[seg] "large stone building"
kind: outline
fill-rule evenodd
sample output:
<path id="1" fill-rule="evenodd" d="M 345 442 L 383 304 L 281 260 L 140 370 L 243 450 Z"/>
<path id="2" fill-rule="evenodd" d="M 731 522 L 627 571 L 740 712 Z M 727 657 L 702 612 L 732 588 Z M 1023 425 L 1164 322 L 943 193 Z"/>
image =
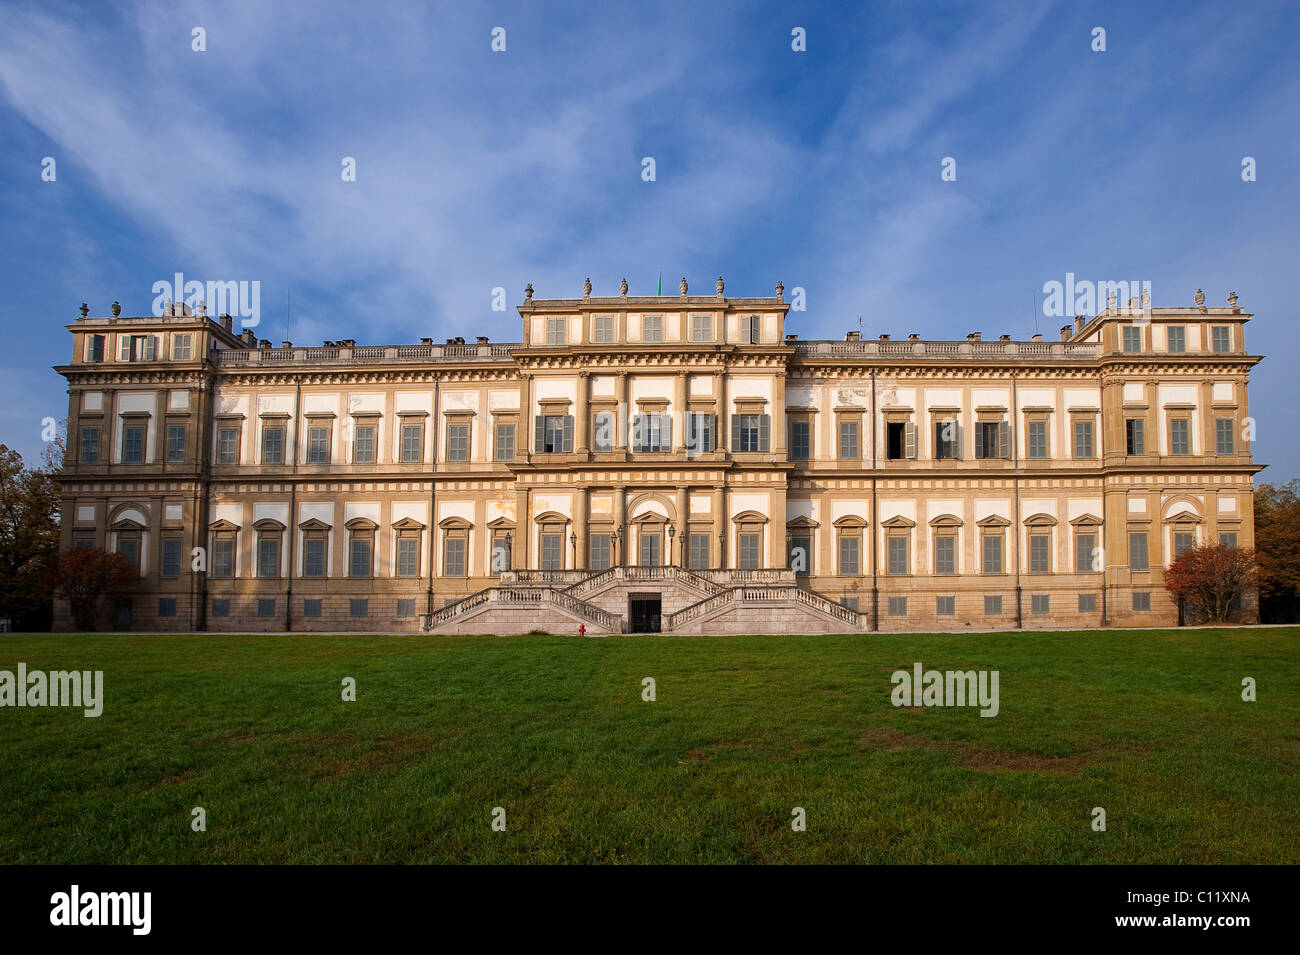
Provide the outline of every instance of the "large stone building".
<path id="1" fill-rule="evenodd" d="M 115 625 L 150 630 L 369 630 L 450 633 L 585 632 L 804 632 L 1175 624 L 1178 610 L 1163 587 L 1163 569 L 1180 548 L 1203 542 L 1253 546 L 1250 432 L 1245 314 L 1231 295 L 1227 307 L 1157 308 L 1133 301 L 1061 328 L 1060 340 L 874 340 L 801 341 L 785 331 L 788 306 L 779 283 L 774 297 L 727 298 L 719 278 L 715 294 L 650 297 L 608 296 L 537 301 L 525 290 L 521 342 L 357 346 L 353 340 L 279 348 L 180 305 L 157 317 L 80 317 L 73 325 L 73 362 L 57 369 L 69 382 L 70 404 L 62 521 L 63 545 L 116 549 L 139 567 L 139 588 L 113 612 Z"/>

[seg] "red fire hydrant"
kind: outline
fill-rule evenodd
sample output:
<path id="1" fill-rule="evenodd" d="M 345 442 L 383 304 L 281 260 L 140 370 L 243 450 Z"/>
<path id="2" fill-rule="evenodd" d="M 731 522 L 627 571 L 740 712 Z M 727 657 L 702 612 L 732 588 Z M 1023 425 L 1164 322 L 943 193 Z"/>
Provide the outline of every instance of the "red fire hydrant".
<path id="1" fill-rule="evenodd" d="M 579 629 L 579 636 L 584 638 L 585 634 L 585 624 L 580 624 Z"/>

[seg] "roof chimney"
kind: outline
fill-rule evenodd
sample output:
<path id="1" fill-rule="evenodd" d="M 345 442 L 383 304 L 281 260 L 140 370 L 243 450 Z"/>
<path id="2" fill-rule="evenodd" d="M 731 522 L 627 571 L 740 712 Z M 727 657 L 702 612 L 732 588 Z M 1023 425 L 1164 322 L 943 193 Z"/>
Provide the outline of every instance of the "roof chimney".
<path id="1" fill-rule="evenodd" d="M 1042 343 L 1042 337 L 1041 333 L 1036 333 L 1031 336 L 1031 341 L 1037 343 Z"/>
<path id="2" fill-rule="evenodd" d="M 967 342 L 977 342 L 981 340 L 981 332 L 975 331 L 977 332 L 972 332 L 967 335 Z"/>
<path id="3" fill-rule="evenodd" d="M 290 341 L 282 341 L 281 347 L 285 349 L 292 349 L 294 344 Z"/>
<path id="4" fill-rule="evenodd" d="M 420 340 L 421 345 L 433 345 L 433 339 L 425 337 Z"/>
<path id="5" fill-rule="evenodd" d="M 481 345 L 485 345 L 489 343 L 489 336 L 477 336 L 477 344 Z"/>
<path id="6" fill-rule="evenodd" d="M 919 333 L 909 333 L 908 338 L 908 342 L 916 342 L 920 340 Z"/>
<path id="7" fill-rule="evenodd" d="M 846 341 L 860 341 L 860 333 L 857 331 L 851 331 L 846 334 Z"/>
<path id="8" fill-rule="evenodd" d="M 1072 325 L 1067 324 L 1060 327 L 1060 340 L 1064 342 L 1069 340 L 1072 334 Z"/>
<path id="9" fill-rule="evenodd" d="M 883 342 L 890 340 L 890 334 L 879 334 L 879 340 Z"/>
<path id="10" fill-rule="evenodd" d="M 227 314 L 222 314 L 220 317 L 220 324 L 222 329 L 229 334 L 233 334 L 233 320 L 231 315 Z"/>
<path id="11" fill-rule="evenodd" d="M 1000 334 L 998 341 L 1001 342 L 1010 342 L 1011 338 L 1010 334 Z"/>
<path id="12" fill-rule="evenodd" d="M 1086 322 L 1084 315 L 1076 315 L 1074 322 L 1074 328 L 1075 332 L 1081 332 Z"/>

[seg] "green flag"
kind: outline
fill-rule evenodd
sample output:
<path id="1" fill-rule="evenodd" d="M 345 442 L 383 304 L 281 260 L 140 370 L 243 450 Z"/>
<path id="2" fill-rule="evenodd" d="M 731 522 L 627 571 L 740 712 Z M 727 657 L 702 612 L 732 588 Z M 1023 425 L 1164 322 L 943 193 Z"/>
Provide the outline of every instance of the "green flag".
<path id="1" fill-rule="evenodd" d="M 661 296 L 662 292 L 662 270 L 660 270 L 658 284 L 657 292 L 657 296 Z"/>

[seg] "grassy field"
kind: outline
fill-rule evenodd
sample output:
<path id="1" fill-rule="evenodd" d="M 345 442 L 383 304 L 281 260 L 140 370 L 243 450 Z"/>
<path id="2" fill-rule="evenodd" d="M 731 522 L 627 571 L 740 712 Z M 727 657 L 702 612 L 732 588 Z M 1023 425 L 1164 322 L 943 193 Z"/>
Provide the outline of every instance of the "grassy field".
<path id="1" fill-rule="evenodd" d="M 99 719 L 73 709 L 0 708 L 0 858 L 9 863 L 625 862 L 1078 863 L 1296 863 L 1300 767 L 1300 629 L 1015 634 L 673 638 L 58 635 L 0 637 L 0 669 L 103 669 L 106 701 Z M 895 709 L 889 675 L 918 661 L 935 669 L 998 669 L 1001 713 L 982 719 L 975 708 Z M 342 678 L 356 678 L 357 702 L 341 702 Z M 1258 702 L 1241 701 L 1241 680 L 1258 681 Z M 191 832 L 191 809 L 206 809 L 207 832 Z M 807 831 L 791 831 L 791 811 L 806 809 Z M 1093 832 L 1091 810 L 1106 809 L 1107 831 Z M 656 680 L 656 702 L 641 701 L 644 677 Z M 506 831 L 491 830 L 492 810 L 506 811 Z"/>

